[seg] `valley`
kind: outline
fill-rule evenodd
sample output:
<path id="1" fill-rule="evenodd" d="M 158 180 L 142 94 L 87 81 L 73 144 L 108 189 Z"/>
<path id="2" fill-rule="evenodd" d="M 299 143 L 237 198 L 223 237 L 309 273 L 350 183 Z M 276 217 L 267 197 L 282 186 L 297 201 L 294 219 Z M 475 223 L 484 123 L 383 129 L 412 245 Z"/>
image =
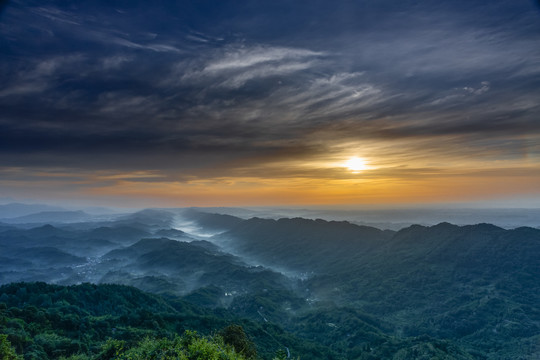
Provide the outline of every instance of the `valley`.
<path id="1" fill-rule="evenodd" d="M 387 230 L 345 221 L 299 218 L 238 217 L 209 209 L 181 208 L 177 209 L 148 209 L 132 213 L 82 217 L 81 212 L 49 211 L 23 218 L 38 222 L 7 221 L 0 224 L 0 308 L 4 305 L 0 330 L 26 359 L 32 344 L 32 320 L 24 311 L 30 304 L 46 315 L 57 308 L 57 303 L 34 299 L 50 293 L 63 293 L 61 300 L 85 313 L 92 300 L 78 301 L 80 289 L 108 292 L 143 291 L 170 310 L 155 312 L 140 304 L 132 304 L 152 314 L 171 311 L 157 327 L 143 327 L 139 334 L 127 329 L 131 343 L 149 335 L 170 337 L 179 329 L 190 329 L 178 306 L 192 308 L 196 314 L 192 329 L 209 335 L 233 323 L 241 323 L 263 359 L 271 359 L 280 349 L 302 359 L 404 359 L 427 358 L 464 359 L 537 359 L 540 355 L 540 230 L 532 227 L 505 229 L 491 224 L 457 225 L 443 222 L 432 226 L 411 225 L 398 230 Z M 85 352 L 91 357 L 108 338 L 124 339 L 110 329 L 120 327 L 111 323 L 109 331 L 86 341 Z M 47 328 L 46 322 L 34 325 L 72 342 L 79 330 L 59 334 L 57 328 Z M 9 317 L 19 318 L 23 327 L 15 328 Z M 48 359 L 59 357 L 41 346 Z M 74 355 L 78 352 L 63 350 L 62 356 Z M 20 289 L 32 294 L 26 301 Z M 93 316 L 108 316 L 106 311 Z M 19 338 L 22 330 L 27 340 Z M 73 310 L 65 310 L 63 317 Z"/>

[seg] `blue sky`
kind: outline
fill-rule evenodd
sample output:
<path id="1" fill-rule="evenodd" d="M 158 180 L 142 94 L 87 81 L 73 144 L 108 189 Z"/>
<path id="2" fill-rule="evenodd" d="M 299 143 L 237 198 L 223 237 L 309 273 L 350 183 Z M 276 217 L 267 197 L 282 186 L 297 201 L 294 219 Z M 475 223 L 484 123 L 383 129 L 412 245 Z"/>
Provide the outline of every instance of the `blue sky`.
<path id="1" fill-rule="evenodd" d="M 0 195 L 41 199 L 56 198 L 155 205 L 342 204 L 488 201 L 498 199 L 540 205 L 540 67 L 540 6 L 534 1 L 262 1 L 13 1 L 4 2 L 0 18 L 0 157 Z M 351 156 L 363 159 L 368 166 L 360 174 L 344 166 Z"/>

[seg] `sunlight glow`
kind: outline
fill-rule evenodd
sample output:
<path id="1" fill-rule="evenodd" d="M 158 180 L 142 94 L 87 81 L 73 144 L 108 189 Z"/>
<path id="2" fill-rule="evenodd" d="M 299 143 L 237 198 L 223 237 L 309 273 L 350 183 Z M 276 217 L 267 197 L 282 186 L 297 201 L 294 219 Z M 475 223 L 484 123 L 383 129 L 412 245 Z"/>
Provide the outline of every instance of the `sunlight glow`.
<path id="1" fill-rule="evenodd" d="M 347 167 L 350 171 L 357 172 L 362 171 L 368 169 L 368 167 L 365 160 L 361 158 L 356 157 L 352 157 L 345 163 L 345 167 Z"/>

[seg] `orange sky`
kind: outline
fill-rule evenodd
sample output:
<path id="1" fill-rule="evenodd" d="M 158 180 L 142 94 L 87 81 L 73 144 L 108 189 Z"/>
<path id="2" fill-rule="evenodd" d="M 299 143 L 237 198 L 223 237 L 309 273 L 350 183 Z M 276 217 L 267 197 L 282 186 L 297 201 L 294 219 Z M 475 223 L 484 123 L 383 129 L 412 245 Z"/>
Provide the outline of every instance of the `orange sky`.
<path id="1" fill-rule="evenodd" d="M 470 203 L 489 200 L 516 200 L 512 206 L 518 206 L 525 198 L 530 200 L 523 205 L 530 206 L 532 201 L 540 198 L 540 171 L 535 165 L 528 162 L 501 164 L 497 162 L 492 164 L 470 162 L 460 167 L 458 163 L 447 162 L 446 167 L 401 165 L 393 163 L 388 159 L 366 159 L 367 170 L 352 170 L 347 167 L 347 156 L 342 161 L 305 162 L 289 161 L 282 163 L 259 164 L 253 169 L 239 171 L 240 175 L 223 177 L 216 176 L 175 179 L 158 171 L 141 171 L 126 173 L 107 171 L 87 172 L 70 169 L 42 170 L 36 169 L 29 178 L 27 169 L 12 169 L 12 181 L 0 180 L 3 188 L 10 188 L 10 194 L 18 198 L 76 202 L 114 206 L 160 206 L 164 207 L 197 206 L 266 206 L 369 205 L 400 205 Z M 262 177 L 242 175 L 242 173 L 262 173 Z M 500 165 L 495 168 L 488 165 Z"/>

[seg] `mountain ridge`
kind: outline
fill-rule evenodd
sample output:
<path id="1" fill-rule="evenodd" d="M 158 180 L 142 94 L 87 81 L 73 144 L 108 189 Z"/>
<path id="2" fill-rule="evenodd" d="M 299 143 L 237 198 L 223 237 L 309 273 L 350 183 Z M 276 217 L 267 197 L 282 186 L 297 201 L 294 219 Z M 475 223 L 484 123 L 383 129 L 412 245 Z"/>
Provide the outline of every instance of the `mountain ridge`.
<path id="1" fill-rule="evenodd" d="M 473 359 L 533 358 L 536 350 L 528 345 L 540 339 L 540 292 L 538 259 L 540 255 L 540 230 L 530 227 L 520 227 L 510 230 L 489 224 L 456 225 L 445 222 L 430 226 L 413 225 L 394 232 L 342 221 L 296 218 L 265 219 L 256 217 L 250 219 L 196 214 L 194 209 L 190 209 L 190 219 L 181 210 L 145 211 L 104 222 L 29 227 L 25 225 L 0 227 L 0 283 L 39 280 L 67 285 L 84 282 L 125 284 L 173 298 L 185 296 L 194 304 L 213 310 L 227 311 L 260 324 L 279 324 L 286 330 L 336 349 L 346 358 L 376 359 L 386 353 L 412 360 L 414 351 L 401 348 L 404 342 L 429 354 L 429 346 L 457 347 L 456 354 L 471 354 Z M 375 351 L 370 358 L 368 347 Z"/>

